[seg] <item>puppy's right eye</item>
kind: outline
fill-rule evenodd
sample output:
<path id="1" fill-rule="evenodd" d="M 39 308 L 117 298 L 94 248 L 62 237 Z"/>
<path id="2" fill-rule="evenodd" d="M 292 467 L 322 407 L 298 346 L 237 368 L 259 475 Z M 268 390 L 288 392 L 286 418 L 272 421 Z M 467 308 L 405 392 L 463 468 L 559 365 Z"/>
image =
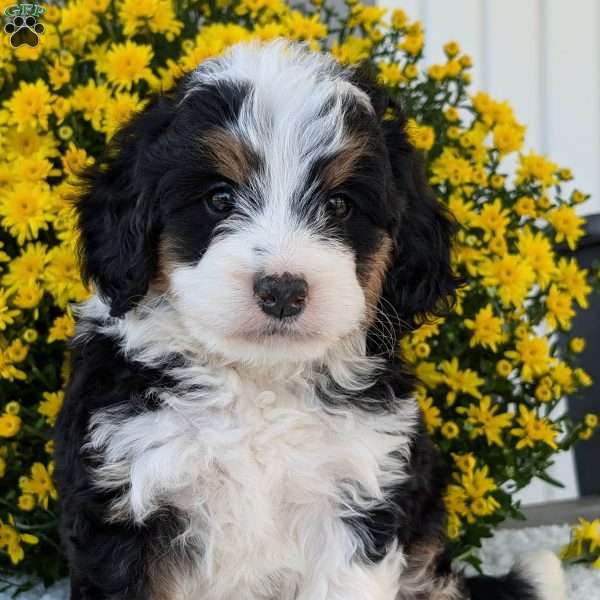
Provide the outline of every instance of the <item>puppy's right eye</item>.
<path id="1" fill-rule="evenodd" d="M 207 205 L 210 211 L 219 216 L 224 216 L 231 212 L 235 205 L 233 197 L 233 191 L 231 187 L 225 184 L 222 184 L 212 189 L 207 196 Z"/>

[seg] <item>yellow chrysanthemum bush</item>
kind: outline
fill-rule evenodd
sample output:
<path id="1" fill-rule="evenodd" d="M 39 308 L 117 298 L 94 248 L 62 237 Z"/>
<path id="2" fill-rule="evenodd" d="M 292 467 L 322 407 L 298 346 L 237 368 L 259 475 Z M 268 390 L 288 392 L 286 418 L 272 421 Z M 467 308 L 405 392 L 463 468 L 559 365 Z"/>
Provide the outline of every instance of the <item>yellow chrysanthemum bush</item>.
<path id="1" fill-rule="evenodd" d="M 422 384 L 417 392 L 427 426 L 447 461 L 450 481 L 446 495 L 452 551 L 465 557 L 498 522 L 519 512 L 513 494 L 535 477 L 544 477 L 555 453 L 592 434 L 597 421 L 591 414 L 585 423 L 572 423 L 565 415 L 553 416 L 558 400 L 591 382 L 574 361 L 585 342 L 574 337 L 559 353 L 556 331 L 568 331 L 576 306 L 585 307 L 590 288 L 588 275 L 569 254 L 583 233 L 583 221 L 573 210 L 587 195 L 566 187 L 572 173 L 534 152 L 522 153 L 524 132 L 507 103 L 495 101 L 485 93 L 469 94 L 471 60 L 454 42 L 445 45 L 446 62 L 425 69 L 420 66 L 424 43 L 422 26 L 399 10 L 387 15 L 381 8 L 350 3 L 342 13 L 320 0 L 299 11 L 279 0 L 70 0 L 45 7 L 40 45 L 13 47 L 4 35 L 0 50 L 0 572 L 35 576 L 49 582 L 66 574 L 56 531 L 51 429 L 61 404 L 68 367 L 66 343 L 75 328 L 70 304 L 85 299 L 88 292 L 79 280 L 72 196 L 77 193 L 78 173 L 92 162 L 120 126 L 147 104 L 150 94 L 171 88 L 178 77 L 238 41 L 284 37 L 307 42 L 312 48 L 330 51 L 344 65 L 371 61 L 381 82 L 409 113 L 408 132 L 413 144 L 427 154 L 431 186 L 456 216 L 460 229 L 454 255 L 456 269 L 466 282 L 454 312 L 444 319 L 426 323 L 403 340 L 399 349 L 414 366 Z M 0 0 L 2 12 L 16 2 Z M 506 156 L 517 166 L 510 176 Z"/>

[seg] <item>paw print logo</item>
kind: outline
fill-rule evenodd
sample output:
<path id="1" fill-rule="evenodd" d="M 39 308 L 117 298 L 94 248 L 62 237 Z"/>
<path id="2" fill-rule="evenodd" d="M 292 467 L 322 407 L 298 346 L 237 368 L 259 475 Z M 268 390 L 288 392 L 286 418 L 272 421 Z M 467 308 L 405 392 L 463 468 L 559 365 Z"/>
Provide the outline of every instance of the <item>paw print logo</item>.
<path id="1" fill-rule="evenodd" d="M 36 17 L 31 15 L 26 17 L 18 16 L 14 17 L 13 21 L 6 24 L 4 28 L 5 33 L 10 34 L 10 42 L 13 47 L 17 48 L 23 45 L 28 45 L 35 48 L 39 42 L 39 37 L 44 31 L 44 26 L 40 23 L 38 23 Z"/>

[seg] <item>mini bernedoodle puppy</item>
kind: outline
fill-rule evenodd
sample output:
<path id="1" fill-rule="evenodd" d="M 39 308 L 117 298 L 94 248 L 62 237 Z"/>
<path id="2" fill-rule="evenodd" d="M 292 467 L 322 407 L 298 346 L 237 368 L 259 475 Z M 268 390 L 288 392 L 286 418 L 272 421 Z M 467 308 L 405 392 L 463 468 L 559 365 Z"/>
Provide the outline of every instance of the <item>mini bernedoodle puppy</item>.
<path id="1" fill-rule="evenodd" d="M 120 132 L 88 179 L 88 185 L 78 204 L 83 273 L 98 293 L 82 307 L 73 347 L 72 376 L 57 428 L 57 476 L 61 497 L 61 531 L 70 562 L 73 600 L 563 600 L 561 566 L 552 554 L 537 555 L 501 578 L 468 578 L 452 571 L 445 551 L 444 478 L 412 393 L 414 383 L 396 351 L 398 338 L 424 315 L 448 306 L 458 285 L 449 263 L 453 224 L 426 186 L 422 162 L 406 140 L 404 118 L 383 120 L 388 103 L 376 86 L 326 56 L 280 41 L 264 45 L 243 44 L 199 66 L 173 93 L 159 97 Z"/>

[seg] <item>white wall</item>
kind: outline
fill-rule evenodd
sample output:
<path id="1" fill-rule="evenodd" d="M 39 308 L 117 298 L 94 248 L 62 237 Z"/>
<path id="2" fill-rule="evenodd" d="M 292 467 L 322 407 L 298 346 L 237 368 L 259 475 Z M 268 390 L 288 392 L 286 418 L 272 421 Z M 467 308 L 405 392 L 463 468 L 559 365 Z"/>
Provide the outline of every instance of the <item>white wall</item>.
<path id="1" fill-rule="evenodd" d="M 472 91 L 485 90 L 496 98 L 510 100 L 519 121 L 527 125 L 525 151 L 530 148 L 549 155 L 556 163 L 574 170 L 576 187 L 593 195 L 592 199 L 580 208 L 581 215 L 600 211 L 600 0 L 379 0 L 379 4 L 392 8 L 403 8 L 412 19 L 417 18 L 423 22 L 426 35 L 425 64 L 444 61 L 442 45 L 453 38 L 474 58 Z M 551 475 L 565 484 L 565 489 L 557 489 L 537 480 L 521 494 L 522 501 L 527 504 L 577 497 L 578 491 L 572 453 L 560 454 Z"/>

